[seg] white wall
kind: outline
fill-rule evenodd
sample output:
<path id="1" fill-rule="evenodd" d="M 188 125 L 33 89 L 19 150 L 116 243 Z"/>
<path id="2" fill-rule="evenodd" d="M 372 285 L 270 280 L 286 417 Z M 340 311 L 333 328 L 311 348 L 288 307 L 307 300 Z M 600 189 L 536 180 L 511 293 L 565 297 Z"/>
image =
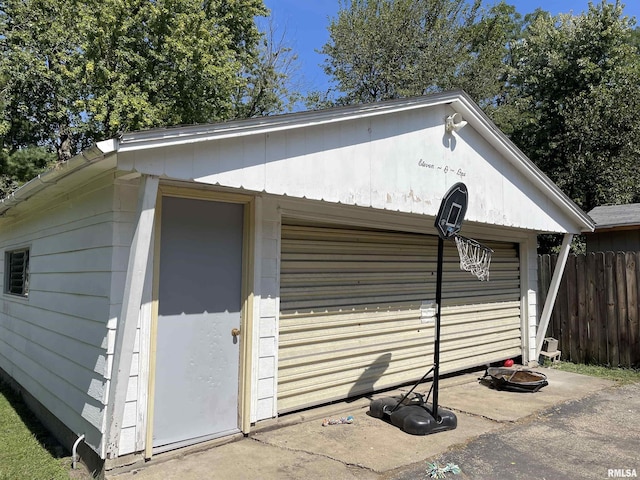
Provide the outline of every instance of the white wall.
<path id="1" fill-rule="evenodd" d="M 113 232 L 119 229 L 119 218 L 112 212 L 113 196 L 112 175 L 104 175 L 75 191 L 69 191 L 14 219 L 10 217 L 0 220 L 0 260 L 4 274 L 4 251 L 26 246 L 30 247 L 30 291 L 27 299 L 1 293 L 0 330 L 0 366 L 74 433 L 86 435 L 85 442 L 99 452 L 102 438 L 106 397 L 105 375 L 107 368 L 107 321 L 110 317 L 113 258 L 123 254 L 120 248 L 112 245 Z M 4 275 L 0 273 L 0 283 L 4 283 Z"/>
<path id="2" fill-rule="evenodd" d="M 251 416 L 252 422 L 274 417 L 278 410 L 275 402 L 277 385 L 277 340 L 279 305 L 279 297 L 280 215 L 277 209 L 277 204 L 273 198 L 257 198 L 256 221 L 256 243 L 257 249 L 255 257 L 259 274 L 256 279 L 256 290 L 254 298 L 257 308 L 256 316 L 253 321 L 256 328 L 257 349 L 254 347 L 254 383 Z"/>
<path id="3" fill-rule="evenodd" d="M 117 321 L 120 312 L 130 244 L 137 205 L 138 181 L 112 183 L 112 176 L 104 176 L 88 186 L 50 202 L 51 207 L 16 221 L 6 219 L 0 220 L 0 246 L 2 250 L 31 246 L 31 290 L 28 300 L 2 294 L 3 309 L 0 313 L 0 365 L 74 432 L 86 434 L 86 442 L 104 457 L 102 433 L 106 427 L 104 415 Z M 432 220 L 401 213 L 390 214 L 383 211 L 263 195 L 256 198 L 254 313 L 254 338 L 252 382 L 251 421 L 255 422 L 277 416 L 277 360 L 278 338 L 281 214 L 354 225 L 433 233 Z M 120 440 L 120 455 L 141 451 L 144 447 L 146 425 L 152 257 L 150 257 L 144 298 L 136 340 Z M 475 237 L 520 242 L 523 269 L 523 301 L 527 317 L 523 322 L 529 355 L 535 355 L 537 267 L 535 234 L 471 225 L 465 233 Z"/>
<path id="4" fill-rule="evenodd" d="M 553 232 L 576 231 L 575 218 L 571 218 L 541 190 L 539 182 L 521 171 L 507 158 L 498 152 L 471 124 L 454 134 L 445 134 L 443 119 L 454 111 L 444 104 L 426 108 L 267 133 L 119 153 L 117 166 L 122 170 L 273 194 L 395 211 L 436 216 L 443 194 L 456 182 L 465 182 L 469 191 L 469 208 L 465 219 L 490 225 Z"/>

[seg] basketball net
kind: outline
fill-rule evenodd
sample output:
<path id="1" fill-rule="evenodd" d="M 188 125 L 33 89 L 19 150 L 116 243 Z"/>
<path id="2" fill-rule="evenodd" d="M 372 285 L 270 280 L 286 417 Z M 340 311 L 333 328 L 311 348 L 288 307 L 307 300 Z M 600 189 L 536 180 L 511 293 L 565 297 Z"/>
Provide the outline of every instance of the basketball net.
<path id="1" fill-rule="evenodd" d="M 460 259 L 460 266 L 461 270 L 469 271 L 481 281 L 489 280 L 489 270 L 491 258 L 493 250 L 485 246 L 474 240 L 455 234 L 454 236 Z"/>

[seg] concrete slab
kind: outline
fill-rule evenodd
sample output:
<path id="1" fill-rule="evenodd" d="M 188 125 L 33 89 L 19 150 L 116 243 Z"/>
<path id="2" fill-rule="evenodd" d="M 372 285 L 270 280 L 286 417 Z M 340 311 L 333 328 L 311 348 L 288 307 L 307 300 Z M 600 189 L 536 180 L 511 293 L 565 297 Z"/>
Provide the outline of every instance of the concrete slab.
<path id="1" fill-rule="evenodd" d="M 514 422 L 554 405 L 581 398 L 611 386 L 615 383 L 608 380 L 576 374 L 548 368 L 533 369 L 547 375 L 549 385 L 534 393 L 525 393 L 495 390 L 482 383 L 477 381 L 442 389 L 440 396 L 440 403 L 444 406 L 457 412 L 464 412 L 500 422 Z"/>
<path id="2" fill-rule="evenodd" d="M 369 416 L 365 410 L 346 413 L 354 416 L 354 423 L 323 426 L 321 420 L 304 422 L 282 429 L 256 433 L 253 438 L 266 444 L 286 449 L 305 452 L 337 460 L 344 464 L 355 465 L 380 473 L 418 462 L 424 459 L 438 454 L 457 444 L 464 443 L 467 439 L 493 430 L 500 427 L 496 423 L 476 416 L 462 414 L 458 414 L 458 425 L 457 429 L 428 436 L 413 436 L 382 420 Z"/>
<path id="3" fill-rule="evenodd" d="M 174 479 L 187 480 L 220 479 L 228 480 L 271 479 L 298 480 L 302 478 L 325 480 L 374 480 L 378 478 L 375 473 L 322 456 L 310 454 L 302 451 L 276 447 L 247 438 L 230 443 L 204 451 L 149 464 L 143 467 L 114 475 L 107 475 L 107 478 L 117 480 L 159 480 Z"/>
<path id="4" fill-rule="evenodd" d="M 483 371 L 442 379 L 440 397 L 441 405 L 454 411 L 458 419 L 458 427 L 453 430 L 426 436 L 412 436 L 381 420 L 367 414 L 371 398 L 363 398 L 350 402 L 341 402 L 264 422 L 247 438 L 195 453 L 183 454 L 178 451 L 155 456 L 145 467 L 132 470 L 108 472 L 107 477 L 116 480 L 151 480 L 173 478 L 185 480 L 206 478 L 241 479 L 296 479 L 300 478 L 362 480 L 381 479 L 409 465 L 422 465 L 426 460 L 463 447 L 475 438 L 491 434 L 550 407 L 581 399 L 613 385 L 610 381 L 544 368 L 539 368 L 548 376 L 549 384 L 537 393 L 520 393 L 500 391 L 489 388 L 478 381 Z M 343 417 L 354 416 L 354 423 L 322 426 L 322 419 Z M 425 394 L 431 385 L 425 384 L 416 389 Z M 400 393 L 395 391 L 376 396 L 388 396 Z"/>

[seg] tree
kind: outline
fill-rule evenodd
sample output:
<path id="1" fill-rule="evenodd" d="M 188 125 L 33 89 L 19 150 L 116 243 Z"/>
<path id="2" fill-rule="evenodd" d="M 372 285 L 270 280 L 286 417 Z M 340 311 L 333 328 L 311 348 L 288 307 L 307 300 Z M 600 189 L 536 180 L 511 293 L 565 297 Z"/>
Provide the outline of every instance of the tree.
<path id="1" fill-rule="evenodd" d="M 453 88 L 465 88 L 477 102 L 490 101 L 498 94 L 506 73 L 504 62 L 510 38 L 518 31 L 519 17 L 513 8 L 502 2 L 488 10 L 481 9 L 479 1 L 451 0 L 342 0 L 337 18 L 329 25 L 330 40 L 321 50 L 327 57 L 324 71 L 334 79 L 341 94 L 336 103 L 363 103 L 395 98 L 413 96 Z"/>
<path id="2" fill-rule="evenodd" d="M 235 93 L 247 85 L 246 71 L 255 68 L 259 58 L 258 44 L 261 36 L 254 22 L 254 16 L 267 14 L 261 0 L 229 0 L 225 1 L 169 0 L 155 2 L 147 0 L 92 0 L 84 3 L 83 14 L 86 35 L 84 73 L 89 93 L 85 95 L 87 112 L 95 134 L 111 136 L 123 131 L 162 126 L 211 122 L 238 117 L 232 101 Z"/>
<path id="3" fill-rule="evenodd" d="M 6 176 L 13 155 L 20 153 L 14 160 L 42 166 L 42 151 L 54 153 L 58 161 L 63 161 L 92 143 L 127 131 L 186 124 L 205 123 L 280 112 L 289 105 L 284 79 L 289 51 L 258 30 L 254 18 L 268 14 L 261 0 L 5 0 L 0 8 L 0 133 L 3 143 L 0 158 L 0 174 Z M 12 177 L 18 183 L 27 179 Z"/>
<path id="4" fill-rule="evenodd" d="M 636 120 L 640 114 L 640 58 L 632 40 L 632 21 L 622 15 L 622 5 L 603 2 L 597 5 L 590 4 L 587 13 L 578 16 L 562 15 L 554 17 L 540 10 L 529 16 L 523 38 L 513 46 L 513 68 L 509 76 L 504 101 L 492 114 L 496 123 L 563 191 L 585 210 L 607 203 L 628 203 L 638 196 L 640 140 L 640 126 Z"/>
<path id="5" fill-rule="evenodd" d="M 263 35 L 259 45 L 259 61 L 247 68 L 245 74 L 247 82 L 238 89 L 233 98 L 236 117 L 247 118 L 267 115 L 274 111 L 292 110 L 293 105 L 299 100 L 300 94 L 292 82 L 296 75 L 298 66 L 297 61 L 297 56 L 288 45 L 286 39 L 286 30 L 280 30 L 275 24 L 271 16 L 263 25 Z"/>
<path id="6" fill-rule="evenodd" d="M 463 37 L 467 39 L 463 46 L 462 64 L 457 66 L 449 76 L 451 80 L 449 84 L 443 84 L 441 88 L 460 88 L 464 90 L 485 110 L 490 110 L 500 98 L 504 91 L 510 64 L 512 44 L 520 37 L 523 24 L 522 19 L 513 6 L 501 2 L 484 11 L 476 22 L 467 27 Z"/>
<path id="7" fill-rule="evenodd" d="M 62 160 L 69 158 L 71 153 L 69 138 L 79 121 L 79 113 L 72 100 L 77 98 L 75 81 L 80 67 L 78 49 L 81 35 L 75 20 L 75 0 L 67 4 L 54 0 L 7 0 L 0 11 L 0 77 L 2 84 L 0 134 L 3 139 L 3 148 L 8 155 L 28 145 L 49 147 Z"/>

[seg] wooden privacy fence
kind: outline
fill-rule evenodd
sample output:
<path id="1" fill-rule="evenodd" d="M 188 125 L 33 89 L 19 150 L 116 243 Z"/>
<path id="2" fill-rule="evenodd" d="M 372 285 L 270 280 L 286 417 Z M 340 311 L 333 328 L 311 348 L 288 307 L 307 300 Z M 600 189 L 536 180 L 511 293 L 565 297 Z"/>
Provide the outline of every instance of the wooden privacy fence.
<path id="1" fill-rule="evenodd" d="M 563 359 L 575 362 L 627 367 L 640 366 L 640 312 L 638 301 L 640 294 L 640 252 L 598 252 L 569 256 L 552 315 L 546 335 L 558 340 Z M 558 255 L 540 255 L 538 259 L 539 275 L 539 312 L 541 314 Z"/>

